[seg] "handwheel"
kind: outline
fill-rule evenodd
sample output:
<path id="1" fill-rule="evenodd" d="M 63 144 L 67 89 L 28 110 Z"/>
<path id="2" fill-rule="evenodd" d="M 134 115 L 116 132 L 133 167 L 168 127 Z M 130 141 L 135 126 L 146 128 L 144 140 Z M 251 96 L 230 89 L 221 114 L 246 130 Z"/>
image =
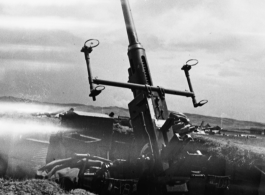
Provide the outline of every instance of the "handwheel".
<path id="1" fill-rule="evenodd" d="M 96 39 L 91 39 L 87 40 L 84 44 L 84 46 L 92 48 L 97 47 L 99 45 L 99 41 Z"/>

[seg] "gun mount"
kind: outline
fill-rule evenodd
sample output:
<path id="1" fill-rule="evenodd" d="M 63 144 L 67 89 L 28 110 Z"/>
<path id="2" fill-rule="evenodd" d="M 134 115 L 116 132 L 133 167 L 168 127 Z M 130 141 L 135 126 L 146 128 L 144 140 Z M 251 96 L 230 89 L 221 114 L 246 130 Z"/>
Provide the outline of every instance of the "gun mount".
<path id="1" fill-rule="evenodd" d="M 76 158 L 85 158 L 85 162 L 75 165 L 80 166 L 79 179 L 79 186 L 101 194 L 177 194 L 203 194 L 209 185 L 212 186 L 206 193 L 217 192 L 220 194 L 228 187 L 229 181 L 229 177 L 223 176 L 221 172 L 216 175 L 211 175 L 207 168 L 209 165 L 209 159 L 199 151 L 193 151 L 197 147 L 189 133 L 193 132 L 196 128 L 192 126 L 186 116 L 180 113 L 169 113 L 166 102 L 165 94 L 178 95 L 178 96 L 191 97 L 194 108 L 202 106 L 208 102 L 207 99 L 197 102 L 191 82 L 189 71 L 199 62 L 193 59 L 186 62 L 182 69 L 185 73 L 190 91 L 183 91 L 153 86 L 153 83 L 145 51 L 138 39 L 128 0 L 121 0 L 122 8 L 129 42 L 128 51 L 128 55 L 130 66 L 128 70 L 129 74 L 129 79 L 128 83 L 105 80 L 93 78 L 90 60 L 90 55 L 94 48 L 99 45 L 99 41 L 95 39 L 91 39 L 87 40 L 81 50 L 84 54 L 87 67 L 90 90 L 89 96 L 95 101 L 97 97 L 105 87 L 104 85 L 129 89 L 133 91 L 134 99 L 128 104 L 134 137 L 129 143 L 122 143 L 127 153 L 121 158 L 117 159 L 110 153 L 110 159 L 105 159 L 89 155 L 76 155 L 72 160 L 76 161 Z M 64 160 L 69 163 L 69 158 Z M 49 164 L 45 168 L 50 167 Z"/>
<path id="2" fill-rule="evenodd" d="M 159 151 L 164 143 L 166 145 L 173 135 L 172 131 L 166 130 L 162 132 L 156 127 L 157 125 L 152 123 L 162 120 L 168 120 L 168 111 L 165 98 L 165 94 L 169 94 L 174 95 L 190 97 L 192 98 L 193 106 L 196 107 L 202 106 L 208 102 L 206 99 L 199 102 L 196 101 L 195 94 L 192 86 L 189 72 L 192 66 L 198 64 L 198 60 L 188 60 L 182 68 L 184 71 L 186 76 L 190 91 L 182 91 L 153 86 L 153 83 L 145 51 L 138 39 L 134 23 L 128 1 L 126 0 L 121 0 L 121 3 L 129 42 L 128 51 L 128 56 L 130 64 L 130 68 L 128 69 L 129 75 L 129 79 L 128 83 L 118 82 L 93 78 L 92 74 L 92 70 L 90 62 L 90 53 L 92 52 L 93 48 L 99 45 L 99 41 L 95 39 L 90 39 L 86 41 L 80 52 L 84 52 L 88 73 L 88 77 L 90 88 L 90 95 L 95 102 L 97 94 L 98 96 L 105 87 L 101 85 L 106 85 L 116 87 L 127 88 L 132 90 L 135 99 L 129 104 L 129 109 L 133 127 L 136 138 L 136 140 L 140 140 L 144 133 L 145 141 L 142 143 L 138 143 L 139 146 L 137 154 L 143 146 L 144 144 L 150 142 L 147 140 L 151 139 L 152 146 L 154 150 L 155 159 L 159 159 Z M 142 127 L 146 123 L 146 129 Z"/>
<path id="3" fill-rule="evenodd" d="M 93 78 L 91 69 L 90 60 L 89 54 L 92 52 L 93 47 L 89 46 L 86 45 L 87 42 L 92 41 L 97 41 L 99 46 L 99 41 L 95 39 L 90 39 L 85 42 L 85 43 L 82 49 L 81 48 L 81 52 L 84 52 L 87 66 L 88 73 L 88 77 L 90 88 L 90 92 L 89 96 L 93 98 L 94 102 L 96 99 L 95 97 L 101 93 L 101 91 L 105 89 L 105 87 L 100 85 L 106 85 L 115 87 L 126 88 L 131 89 L 133 92 L 135 97 L 140 94 L 145 93 L 157 93 L 164 98 L 165 94 L 168 94 L 182 96 L 191 97 L 193 102 L 193 106 L 196 107 L 202 106 L 208 102 L 207 100 L 203 100 L 197 103 L 191 82 L 189 72 L 192 66 L 198 64 L 198 60 L 192 59 L 187 61 L 185 65 L 180 70 L 184 70 L 188 83 L 190 91 L 190 92 L 186 91 L 182 91 L 171 89 L 164 88 L 157 86 L 158 87 L 153 86 L 151 78 L 151 76 L 146 76 L 151 74 L 148 73 L 147 75 L 146 71 L 148 70 L 147 67 L 146 60 L 144 60 L 140 62 L 143 66 L 142 73 L 143 71 L 146 78 L 146 83 L 142 85 L 141 81 L 137 82 L 133 81 L 137 79 L 133 79 L 129 80 L 129 83 L 125 83 L 113 81 L 105 80 L 94 78 Z M 129 73 L 134 73 L 134 68 L 132 68 L 133 66 L 129 69 Z M 191 65 L 192 64 L 188 63 L 192 61 L 196 61 L 196 63 Z M 130 48 L 129 46 L 128 56 L 130 56 Z M 99 85 L 97 87 L 93 86 L 95 84 Z M 142 59 L 146 59 L 143 56 L 142 55 Z M 130 58 L 130 63 L 131 65 L 132 61 Z M 96 89 L 99 87 L 100 87 L 100 89 Z M 141 49 L 143 49 L 142 46 Z M 138 79 L 141 80 L 141 78 Z"/>

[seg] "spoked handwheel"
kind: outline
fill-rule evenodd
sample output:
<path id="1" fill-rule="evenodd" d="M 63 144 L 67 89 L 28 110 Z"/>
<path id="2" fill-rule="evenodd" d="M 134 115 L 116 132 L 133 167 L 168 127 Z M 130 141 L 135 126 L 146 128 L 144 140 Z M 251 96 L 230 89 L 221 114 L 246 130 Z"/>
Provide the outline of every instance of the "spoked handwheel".
<path id="1" fill-rule="evenodd" d="M 99 44 L 99 40 L 95 39 L 91 39 L 87 40 L 84 44 L 84 46 L 92 48 L 97 47 Z"/>

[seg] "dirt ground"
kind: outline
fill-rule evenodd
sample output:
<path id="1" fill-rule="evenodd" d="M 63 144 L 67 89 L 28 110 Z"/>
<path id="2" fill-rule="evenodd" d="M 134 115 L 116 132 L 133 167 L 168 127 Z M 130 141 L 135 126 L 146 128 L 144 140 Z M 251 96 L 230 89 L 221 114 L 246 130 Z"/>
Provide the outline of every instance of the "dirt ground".
<path id="1" fill-rule="evenodd" d="M 0 195 L 95 195 L 82 189 L 76 189 L 69 192 L 67 192 L 60 188 L 58 184 L 54 182 L 46 180 L 39 180 L 35 179 L 19 181 L 17 180 L 9 180 L 1 178 L 0 179 Z"/>
<path id="2" fill-rule="evenodd" d="M 262 139 L 231 138 L 219 136 L 197 136 L 205 142 L 205 148 L 209 151 L 219 155 L 228 160 L 233 162 L 238 165 L 246 164 L 251 165 L 259 163 L 261 159 L 265 162 L 265 137 Z M 60 129 L 59 122 L 57 118 L 42 116 L 36 116 L 31 113 L 26 114 L 24 113 L 17 112 L 15 113 L 0 113 L 0 119 L 2 122 L 2 133 L 0 137 L 10 132 L 13 134 L 9 135 L 16 143 L 22 143 L 22 141 L 29 137 L 33 139 L 43 139 L 47 142 L 49 137 L 48 134 Z M 81 189 L 76 189 L 73 191 L 67 192 L 60 188 L 58 184 L 54 182 L 46 180 L 38 180 L 34 179 L 28 180 L 0 179 L 0 195 L 10 195 L 14 194 L 21 195 L 59 195 L 63 194 L 70 195 L 89 195 L 94 194 Z M 40 145 L 40 149 L 36 147 L 30 147 L 33 149 L 22 148 L 19 144 L 13 145 L 11 143 L 10 150 L 12 149 L 13 153 L 11 152 L 9 157 L 13 157 L 8 163 L 13 164 L 18 161 L 21 166 L 21 162 L 16 159 L 15 157 L 22 156 L 24 161 L 28 163 L 29 160 L 31 160 L 30 156 L 35 159 L 39 164 L 42 159 L 39 154 L 44 154 L 44 150 L 41 150 L 46 146 Z M 124 139 L 120 134 L 131 132 L 131 128 L 124 129 L 119 126 L 115 126 L 114 128 L 119 138 Z M 198 124 L 203 119 L 197 117 Z M 1 143 L 0 153 L 3 149 L 3 142 Z M 17 146 L 18 150 L 14 150 Z M 34 132 L 34 138 L 32 135 Z M 38 149 L 38 152 L 34 151 Z M 18 172 L 21 172 L 20 168 Z"/>
<path id="3" fill-rule="evenodd" d="M 220 156 L 233 163 L 235 163 L 241 165 L 252 165 L 250 166 L 264 164 L 265 160 L 265 137 L 251 138 L 229 137 L 213 135 L 196 135 L 196 139 L 197 138 L 204 141 L 207 146 L 208 150 Z"/>

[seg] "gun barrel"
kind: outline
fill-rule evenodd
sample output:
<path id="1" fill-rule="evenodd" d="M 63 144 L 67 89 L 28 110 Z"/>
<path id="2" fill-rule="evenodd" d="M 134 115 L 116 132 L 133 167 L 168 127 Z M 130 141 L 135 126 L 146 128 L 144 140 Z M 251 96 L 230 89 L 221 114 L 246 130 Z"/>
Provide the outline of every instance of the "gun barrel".
<path id="1" fill-rule="evenodd" d="M 124 18 L 126 26 L 127 33 L 129 41 L 130 46 L 131 45 L 139 43 L 135 27 L 131 11 L 130 6 L 128 2 L 128 0 L 121 0 L 121 2 Z"/>

